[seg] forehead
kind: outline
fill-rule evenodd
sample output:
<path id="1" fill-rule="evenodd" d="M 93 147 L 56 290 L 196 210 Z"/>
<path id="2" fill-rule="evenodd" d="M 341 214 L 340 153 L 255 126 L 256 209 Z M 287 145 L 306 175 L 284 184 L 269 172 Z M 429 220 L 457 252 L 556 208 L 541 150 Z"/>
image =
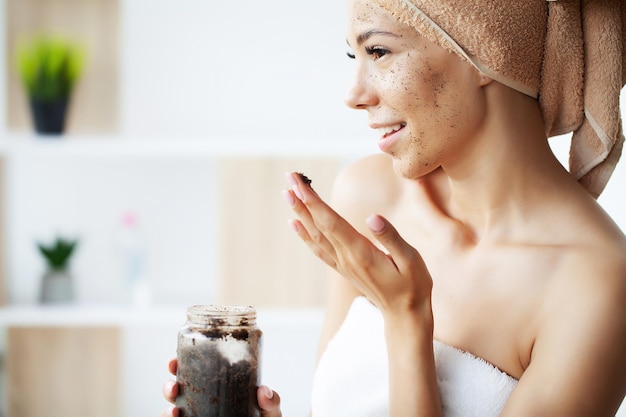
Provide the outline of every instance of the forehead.
<path id="1" fill-rule="evenodd" d="M 364 33 L 379 32 L 384 32 L 390 34 L 397 38 L 401 38 L 406 42 L 412 43 L 417 41 L 419 43 L 418 39 L 422 37 L 412 28 L 402 23 L 398 20 L 390 13 L 372 0 L 347 0 L 348 6 L 348 26 L 348 42 L 354 46 L 352 42 Z"/>
<path id="2" fill-rule="evenodd" d="M 348 24 L 374 24 L 386 22 L 392 24 L 400 24 L 393 16 L 372 0 L 347 0 L 348 14 Z"/>

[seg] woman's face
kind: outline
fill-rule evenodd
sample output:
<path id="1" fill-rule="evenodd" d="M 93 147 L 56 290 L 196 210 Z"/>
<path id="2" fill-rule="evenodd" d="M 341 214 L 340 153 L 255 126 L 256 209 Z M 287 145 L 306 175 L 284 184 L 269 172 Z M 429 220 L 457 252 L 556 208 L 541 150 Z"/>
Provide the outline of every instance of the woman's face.
<path id="1" fill-rule="evenodd" d="M 368 110 L 369 125 L 380 133 L 379 148 L 393 157 L 395 170 L 406 178 L 416 178 L 428 173 L 440 166 L 454 163 L 463 153 L 463 148 L 469 144 L 480 128 L 484 107 L 480 92 L 484 79 L 469 63 L 422 37 L 413 29 L 397 21 L 392 15 L 370 0 L 348 0 L 348 43 L 353 52 L 349 55 L 356 61 L 356 75 L 354 83 L 347 95 L 346 102 L 351 108 Z"/>

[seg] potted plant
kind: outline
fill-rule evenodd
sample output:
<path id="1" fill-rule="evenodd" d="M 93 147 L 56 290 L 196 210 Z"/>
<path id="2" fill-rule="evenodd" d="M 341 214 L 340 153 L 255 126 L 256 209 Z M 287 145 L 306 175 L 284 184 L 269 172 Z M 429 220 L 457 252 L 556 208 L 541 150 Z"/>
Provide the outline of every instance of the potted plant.
<path id="1" fill-rule="evenodd" d="M 48 245 L 38 242 L 37 247 L 44 258 L 46 262 L 46 271 L 43 276 L 40 297 L 41 303 L 61 303 L 72 302 L 74 299 L 74 291 L 72 277 L 69 271 L 69 261 L 77 245 L 77 240 L 69 240 L 58 236 L 53 243 Z"/>
<path id="2" fill-rule="evenodd" d="M 66 115 L 71 94 L 83 71 L 84 61 L 84 54 L 82 48 L 75 44 L 58 38 L 49 38 L 41 37 L 30 41 L 22 40 L 17 44 L 17 65 L 19 74 L 27 94 L 36 131 L 42 134 L 61 134 L 64 130 Z"/>

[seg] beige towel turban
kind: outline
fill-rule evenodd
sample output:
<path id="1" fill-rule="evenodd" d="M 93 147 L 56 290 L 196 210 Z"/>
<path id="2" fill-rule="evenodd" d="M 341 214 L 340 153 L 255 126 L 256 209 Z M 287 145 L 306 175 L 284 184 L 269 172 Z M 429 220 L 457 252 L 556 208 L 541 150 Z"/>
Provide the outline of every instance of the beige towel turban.
<path id="1" fill-rule="evenodd" d="M 626 82 L 626 5 L 623 0 L 533 0 L 507 1 L 471 0 L 374 0 L 404 23 L 414 28 L 423 36 L 466 59 L 485 75 L 512 88 L 539 100 L 542 110 L 548 137 L 573 132 L 570 153 L 569 170 L 594 197 L 600 196 L 619 159 L 624 141 L 619 105 L 620 90 Z"/>

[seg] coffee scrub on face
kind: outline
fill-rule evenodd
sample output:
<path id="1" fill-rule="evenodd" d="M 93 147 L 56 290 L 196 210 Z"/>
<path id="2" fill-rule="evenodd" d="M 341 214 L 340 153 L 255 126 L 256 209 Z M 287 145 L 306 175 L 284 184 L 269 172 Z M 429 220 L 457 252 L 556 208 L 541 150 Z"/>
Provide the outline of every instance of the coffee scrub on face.
<path id="1" fill-rule="evenodd" d="M 176 405 L 180 412 L 180 417 L 259 417 L 256 392 L 260 382 L 260 355 L 262 332 L 256 325 L 256 310 L 252 307 L 232 306 L 198 305 L 187 308 L 187 323 L 179 330 L 177 354 L 178 361 L 177 378 L 179 389 Z"/>

